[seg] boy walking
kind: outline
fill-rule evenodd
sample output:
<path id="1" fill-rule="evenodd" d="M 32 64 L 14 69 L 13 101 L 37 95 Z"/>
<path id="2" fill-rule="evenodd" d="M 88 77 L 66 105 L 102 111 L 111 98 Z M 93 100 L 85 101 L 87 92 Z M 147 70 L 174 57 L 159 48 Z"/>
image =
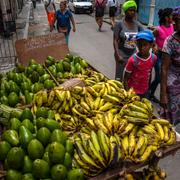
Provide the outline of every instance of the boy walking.
<path id="1" fill-rule="evenodd" d="M 157 59 L 156 55 L 150 52 L 150 50 L 153 46 L 154 38 L 154 36 L 151 31 L 147 30 L 143 30 L 145 31 L 140 31 L 136 36 L 136 41 L 138 50 L 137 51 L 137 52 L 130 57 L 125 67 L 124 74 L 124 85 L 126 89 L 132 88 L 135 90 L 136 94 L 140 96 L 141 97 L 148 97 L 148 94 L 151 76 L 151 71 L 157 60 Z"/>

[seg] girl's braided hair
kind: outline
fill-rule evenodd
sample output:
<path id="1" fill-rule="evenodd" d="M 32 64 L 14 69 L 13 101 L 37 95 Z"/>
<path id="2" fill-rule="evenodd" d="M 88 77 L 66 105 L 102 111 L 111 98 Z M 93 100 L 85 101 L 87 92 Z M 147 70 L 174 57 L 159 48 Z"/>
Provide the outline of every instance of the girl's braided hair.
<path id="1" fill-rule="evenodd" d="M 165 24 L 166 20 L 166 17 L 171 15 L 173 11 L 173 9 L 171 8 L 166 8 L 164 9 L 160 9 L 158 12 L 159 19 L 159 23 L 160 25 Z"/>

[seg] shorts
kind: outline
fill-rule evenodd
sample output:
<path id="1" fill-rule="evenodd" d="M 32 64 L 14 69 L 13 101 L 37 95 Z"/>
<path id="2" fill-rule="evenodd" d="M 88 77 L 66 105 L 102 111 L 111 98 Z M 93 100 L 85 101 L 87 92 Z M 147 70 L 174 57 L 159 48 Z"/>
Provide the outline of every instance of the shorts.
<path id="1" fill-rule="evenodd" d="M 52 26 L 54 22 L 55 18 L 55 13 L 53 12 L 48 12 L 47 16 L 48 18 L 49 25 Z"/>
<path id="2" fill-rule="evenodd" d="M 117 8 L 114 6 L 110 7 L 109 8 L 109 17 L 115 17 L 115 12 L 116 14 Z"/>
<path id="3" fill-rule="evenodd" d="M 95 17 L 103 17 L 104 15 L 104 7 L 96 7 Z"/>

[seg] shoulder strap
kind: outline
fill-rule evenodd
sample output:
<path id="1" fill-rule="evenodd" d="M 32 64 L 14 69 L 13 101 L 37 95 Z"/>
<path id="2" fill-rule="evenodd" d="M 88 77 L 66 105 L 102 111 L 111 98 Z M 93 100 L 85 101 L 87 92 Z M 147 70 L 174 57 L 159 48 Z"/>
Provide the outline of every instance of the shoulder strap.
<path id="1" fill-rule="evenodd" d="M 134 61 L 133 64 L 135 68 L 137 67 L 138 63 L 136 55 L 134 53 L 133 57 Z"/>
<path id="2" fill-rule="evenodd" d="M 156 57 L 154 53 L 152 53 L 152 58 L 151 58 L 153 63 L 154 63 L 156 58 L 154 57 Z"/>

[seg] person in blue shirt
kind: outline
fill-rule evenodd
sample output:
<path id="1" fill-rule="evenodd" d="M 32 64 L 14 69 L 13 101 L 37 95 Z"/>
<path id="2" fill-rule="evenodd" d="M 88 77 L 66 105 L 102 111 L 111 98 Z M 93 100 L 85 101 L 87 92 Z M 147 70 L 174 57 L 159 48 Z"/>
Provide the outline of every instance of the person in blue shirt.
<path id="1" fill-rule="evenodd" d="M 56 23 L 57 29 L 59 33 L 64 33 L 66 41 L 67 45 L 68 44 L 70 31 L 71 31 L 71 22 L 73 27 L 72 29 L 74 33 L 76 31 L 75 22 L 72 14 L 67 8 L 67 1 L 65 0 L 61 0 L 60 3 L 60 9 L 56 11 L 56 16 L 55 21 L 57 21 Z"/>

